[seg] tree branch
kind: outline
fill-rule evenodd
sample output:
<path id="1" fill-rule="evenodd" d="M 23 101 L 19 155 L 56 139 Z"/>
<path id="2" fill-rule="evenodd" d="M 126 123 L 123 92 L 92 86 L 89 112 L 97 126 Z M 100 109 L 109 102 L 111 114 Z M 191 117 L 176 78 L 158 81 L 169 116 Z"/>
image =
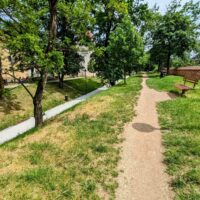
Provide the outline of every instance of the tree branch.
<path id="1" fill-rule="evenodd" d="M 15 24 L 17 24 L 23 29 L 25 28 L 10 14 L 7 10 L 3 9 L 2 10 L 5 14 L 7 17 L 10 17 L 8 18 L 14 22 L 14 24 L 12 22 L 12 25 L 18 33 L 22 32 L 18 29 L 17 31 L 17 26 Z M 1 21 L 6 22 L 8 21 L 4 20 L 3 20 L 1 17 Z"/>
<path id="2" fill-rule="evenodd" d="M 12 77 L 16 80 L 19 82 L 17 83 L 20 83 L 31 97 L 33 100 L 34 98 L 34 97 L 30 91 L 21 80 L 22 79 L 20 79 L 13 75 L 8 73 L 9 72 L 6 72 L 2 73 L 8 75 Z"/>
<path id="3" fill-rule="evenodd" d="M 13 17 L 7 10 L 3 9 L 1 10 L 13 21 L 18 24 L 20 23 L 15 19 Z"/>

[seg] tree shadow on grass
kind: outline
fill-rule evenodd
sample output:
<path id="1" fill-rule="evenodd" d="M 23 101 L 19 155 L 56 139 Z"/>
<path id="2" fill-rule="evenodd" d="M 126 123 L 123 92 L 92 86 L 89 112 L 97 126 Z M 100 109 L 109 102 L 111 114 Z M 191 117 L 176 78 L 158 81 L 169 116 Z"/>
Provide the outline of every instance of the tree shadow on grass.
<path id="1" fill-rule="evenodd" d="M 181 97 L 185 98 L 186 96 L 185 95 L 181 95 L 181 93 L 179 93 L 179 92 L 174 90 L 170 90 L 168 93 L 169 97 L 173 99 L 179 97 Z"/>
<path id="2" fill-rule="evenodd" d="M 10 91 L 6 91 L 2 100 L 0 100 L 0 112 L 2 112 L 6 114 L 10 114 L 13 111 L 17 111 L 22 110 L 22 105 L 21 107 L 20 102 L 17 101 L 17 95 L 13 94 L 12 95 Z"/>

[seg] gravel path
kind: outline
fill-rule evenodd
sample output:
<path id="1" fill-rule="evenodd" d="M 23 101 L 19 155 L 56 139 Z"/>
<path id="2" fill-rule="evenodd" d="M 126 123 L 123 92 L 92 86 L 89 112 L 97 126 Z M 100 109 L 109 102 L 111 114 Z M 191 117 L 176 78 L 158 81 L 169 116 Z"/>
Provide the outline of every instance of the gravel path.
<path id="1" fill-rule="evenodd" d="M 143 88 L 141 92 L 136 109 L 136 113 L 137 115 L 131 123 L 127 124 L 124 131 L 123 136 L 125 140 L 122 145 L 122 152 L 121 156 L 122 158 L 119 165 L 119 169 L 121 172 L 118 178 L 119 187 L 116 194 L 116 200 L 169 200 L 173 199 L 173 193 L 169 186 L 170 178 L 165 172 L 165 166 L 162 161 L 163 161 L 163 150 L 161 134 L 156 109 L 156 102 L 162 101 L 170 99 L 170 97 L 167 93 L 163 92 L 158 92 L 154 90 L 147 87 L 146 82 L 147 78 L 143 78 L 143 82 L 142 84 Z"/>

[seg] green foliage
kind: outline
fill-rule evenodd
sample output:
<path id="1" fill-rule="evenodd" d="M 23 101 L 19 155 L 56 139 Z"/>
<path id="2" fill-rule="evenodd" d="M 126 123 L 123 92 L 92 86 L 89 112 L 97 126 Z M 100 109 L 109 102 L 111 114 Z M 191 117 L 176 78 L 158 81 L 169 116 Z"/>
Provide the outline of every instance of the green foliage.
<path id="1" fill-rule="evenodd" d="M 56 68 L 55 72 L 64 76 L 65 74 L 70 75 L 77 75 L 82 68 L 83 68 L 81 64 L 83 61 L 83 57 L 78 54 L 79 49 L 79 45 L 90 45 L 91 41 L 90 42 L 86 36 L 86 33 L 95 19 L 91 17 L 91 5 L 89 1 L 80 1 L 82 0 L 70 1 L 63 0 L 58 3 L 58 9 L 60 13 L 58 20 L 58 34 L 57 36 L 59 40 L 59 45 L 64 57 L 64 66 L 61 70 L 58 65 Z"/>
<path id="2" fill-rule="evenodd" d="M 187 4 L 180 8 L 179 2 L 173 1 L 169 7 L 167 13 L 159 17 L 156 24 L 155 28 L 152 33 L 153 44 L 151 50 L 150 49 L 151 57 L 152 61 L 160 66 L 166 66 L 169 68 L 171 65 L 171 60 L 172 56 L 177 56 L 183 59 L 185 52 L 191 52 L 195 47 L 196 40 L 198 35 L 198 27 L 196 23 L 194 15 L 196 16 L 197 12 L 196 12 L 199 8 L 199 3 L 195 4 Z"/>
<path id="3" fill-rule="evenodd" d="M 32 99 L 34 107 L 35 126 L 42 125 L 43 121 L 42 112 L 42 99 L 45 86 L 47 79 L 48 73 L 52 71 L 52 68 L 56 65 L 61 68 L 64 66 L 63 57 L 62 53 L 58 50 L 56 45 L 57 25 L 57 6 L 58 0 L 39 1 L 35 0 L 26 1 L 22 0 L 3 0 L 0 4 L 0 18 L 1 24 L 2 34 L 1 38 L 5 48 L 9 50 L 10 55 L 12 59 L 11 66 L 11 70 L 6 72 L 10 76 L 22 84 L 25 89 Z M 37 70 L 39 76 L 39 80 L 37 84 L 37 89 L 34 96 L 30 91 L 15 74 L 10 72 L 29 70 Z"/>
<path id="4" fill-rule="evenodd" d="M 77 0 L 69 0 L 71 1 L 64 0 L 60 0 L 58 3 L 58 9 L 60 13 L 58 20 L 58 37 L 61 37 L 62 41 L 67 39 L 68 40 L 68 44 L 71 43 L 71 44 L 77 41 L 81 43 L 83 42 L 84 43 L 86 39 L 86 34 L 85 36 L 86 31 L 91 28 L 92 22 L 93 24 L 95 20 L 92 16 L 91 18 L 91 13 L 92 5 L 90 1 L 86 0 L 87 1 Z"/>
<path id="5" fill-rule="evenodd" d="M 144 38 L 146 43 L 147 42 L 148 43 L 149 36 L 148 33 L 153 28 L 154 24 L 155 21 L 158 14 L 158 8 L 155 7 L 152 9 L 149 8 L 148 3 L 147 3 L 142 0 L 132 0 L 128 1 L 128 10 L 131 20 L 135 27 L 137 27 L 137 31 L 138 29 L 140 33 Z"/>
<path id="6" fill-rule="evenodd" d="M 97 75 L 113 84 L 118 80 L 124 76 L 127 71 L 130 73 L 133 71 L 133 67 L 137 72 L 138 65 L 143 63 L 142 57 L 144 45 L 141 37 L 134 27 L 129 18 L 130 9 L 130 5 L 125 1 L 121 1 L 119 2 L 114 0 L 109 2 L 104 2 L 94 1 L 99 3 L 95 7 L 95 16 L 96 20 L 95 29 L 96 48 L 94 50 L 90 64 L 90 70 L 97 73 Z"/>
<path id="7" fill-rule="evenodd" d="M 120 1 L 120 2 L 116 0 L 108 1 L 103 1 L 95 0 L 93 1 L 94 5 L 93 10 L 96 21 L 94 27 L 95 32 L 94 36 L 95 36 L 96 47 L 91 57 L 92 57 L 90 65 L 90 69 L 91 69 L 97 73 L 97 75 L 104 79 L 108 80 L 113 83 L 121 77 L 121 74 L 117 68 L 111 68 L 109 63 L 110 61 L 108 48 L 111 33 L 115 30 L 116 26 L 120 23 L 124 16 L 128 14 L 128 4 L 124 1 Z"/>
<path id="8" fill-rule="evenodd" d="M 90 62 L 90 69 L 92 68 L 93 71 L 97 73 L 98 76 L 105 80 L 107 80 L 112 84 L 114 84 L 116 80 L 119 80 L 123 75 L 123 68 L 120 67 L 116 65 L 113 65 L 110 57 L 109 56 L 109 47 L 105 48 L 106 47 L 99 47 L 98 49 L 97 47 L 92 55 Z"/>
<path id="9" fill-rule="evenodd" d="M 119 71 L 118 73 L 121 77 L 117 77 L 118 79 L 121 78 L 124 72 L 124 77 L 128 71 L 130 74 L 133 70 L 137 71 L 137 68 L 142 58 L 142 55 L 144 50 L 143 41 L 140 35 L 136 30 L 132 24 L 129 18 L 124 18 L 121 23 L 118 24 L 115 30 L 111 33 L 109 43 L 109 45 L 107 49 L 110 60 L 109 61 L 110 68 L 115 69 L 115 71 Z"/>
<path id="10" fill-rule="evenodd" d="M 43 69 L 48 70 L 52 68 L 55 63 L 58 63 L 59 67 L 63 67 L 63 58 L 61 54 L 55 49 L 47 55 L 48 35 L 48 27 L 47 25 L 49 20 L 47 16 L 49 15 L 49 9 L 48 2 L 36 1 L 20 1 L 2 0 L 0 6 L 0 14 L 2 15 L 1 19 L 2 37 L 4 41 L 4 46 L 8 49 L 10 53 L 13 57 L 15 62 L 15 70 L 25 70 L 31 68 L 35 68 L 39 70 Z"/>
<path id="11" fill-rule="evenodd" d="M 95 22 L 94 29 L 96 30 L 94 35 L 97 43 L 97 46 L 102 46 L 106 47 L 108 45 L 108 41 L 110 36 L 110 33 L 114 30 L 116 26 L 127 13 L 128 15 L 128 5 L 125 0 L 120 1 L 116 0 L 106 1 L 96 0 L 92 0 L 94 6 L 93 8 L 94 16 L 96 21 Z"/>
<path id="12" fill-rule="evenodd" d="M 174 67 L 178 67 L 189 66 L 193 66 L 197 64 L 197 61 L 196 60 L 191 58 L 191 54 L 186 52 L 186 54 L 185 52 L 182 58 L 177 56 L 173 56 L 171 60 L 173 68 Z"/>
<path id="13" fill-rule="evenodd" d="M 64 66 L 63 56 L 62 52 L 53 50 L 54 51 L 51 51 L 48 55 L 48 67 L 52 69 L 56 68 L 54 67 L 57 66 L 61 68 Z"/>
<path id="14" fill-rule="evenodd" d="M 79 73 L 82 68 L 83 70 L 82 62 L 84 62 L 84 58 L 78 53 L 79 49 L 73 45 L 69 45 L 65 47 L 66 49 L 61 52 L 60 52 L 64 58 L 63 68 L 59 67 L 60 65 L 55 63 L 53 67 L 52 72 L 54 72 L 58 74 L 62 74 L 64 79 L 64 75 L 70 75 L 74 76 L 78 74 Z"/>
<path id="15" fill-rule="evenodd" d="M 198 40 L 196 44 L 195 50 L 194 51 L 194 55 L 192 59 L 192 60 L 196 65 L 200 65 L 200 40 Z"/>

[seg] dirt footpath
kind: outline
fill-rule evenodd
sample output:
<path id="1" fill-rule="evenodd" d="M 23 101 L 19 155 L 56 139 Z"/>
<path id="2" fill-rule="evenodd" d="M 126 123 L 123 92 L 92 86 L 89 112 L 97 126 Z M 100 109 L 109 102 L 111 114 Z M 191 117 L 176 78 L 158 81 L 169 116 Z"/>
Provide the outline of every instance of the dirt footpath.
<path id="1" fill-rule="evenodd" d="M 119 200 L 173 200 L 173 193 L 169 186 L 170 178 L 165 172 L 166 169 L 163 163 L 163 150 L 161 134 L 156 109 L 156 102 L 167 100 L 172 98 L 165 92 L 158 92 L 154 90 L 147 87 L 146 82 L 147 78 L 143 78 L 142 84 L 143 88 L 140 95 L 136 109 L 136 113 L 137 115 L 131 123 L 127 124 L 124 131 L 123 136 L 125 140 L 122 145 L 122 152 L 121 156 L 122 158 L 119 165 L 119 169 L 121 172 L 118 178 L 119 187 L 116 193 L 116 199 Z"/>

